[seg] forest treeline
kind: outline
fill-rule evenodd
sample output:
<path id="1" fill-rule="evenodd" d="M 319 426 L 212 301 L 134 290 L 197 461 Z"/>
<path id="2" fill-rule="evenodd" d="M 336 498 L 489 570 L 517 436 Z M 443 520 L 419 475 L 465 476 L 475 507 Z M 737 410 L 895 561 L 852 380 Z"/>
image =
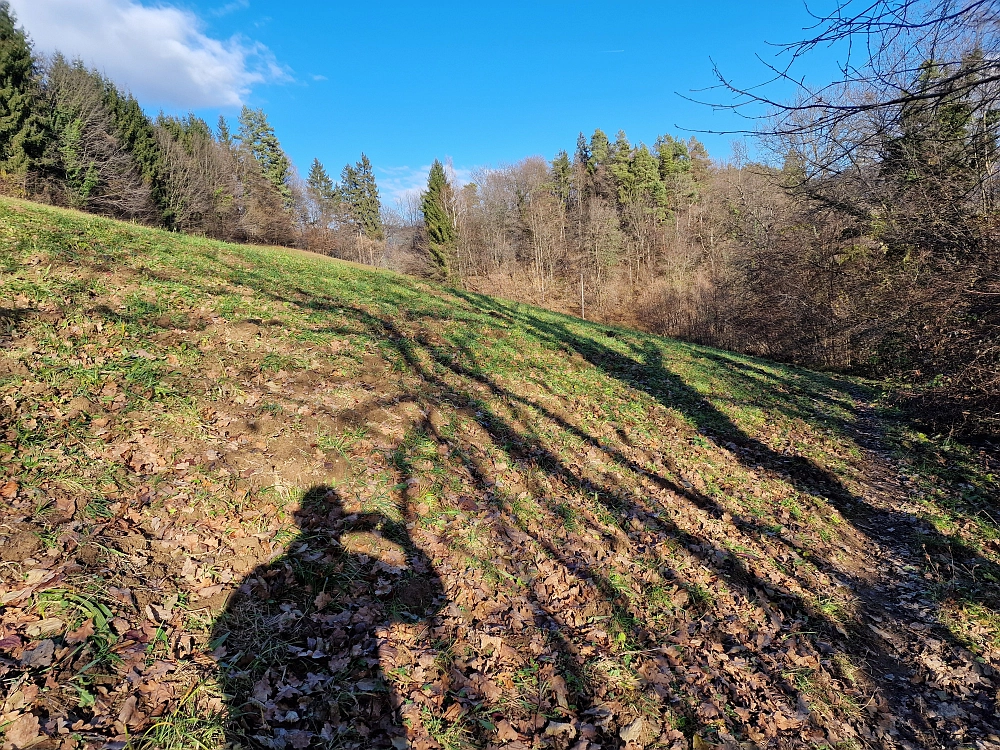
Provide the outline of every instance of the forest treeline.
<path id="1" fill-rule="evenodd" d="M 37 58 L 5 3 L 0 3 L 0 175 L 5 192 L 179 231 L 233 241 L 292 245 L 368 264 L 436 277 L 455 285 L 534 303 L 586 317 L 813 367 L 909 380 L 922 415 L 942 429 L 979 433 L 1000 432 L 998 225 L 996 181 L 1000 75 L 983 42 L 982 17 L 949 16 L 970 28 L 923 55 L 918 64 L 901 66 L 890 96 L 856 81 L 840 89 L 838 103 L 787 107 L 760 141 L 763 164 L 737 153 L 727 161 L 711 160 L 701 142 L 662 135 L 651 146 L 598 130 L 552 158 L 530 157 L 511 165 L 477 170 L 464 185 L 439 161 L 431 167 L 425 192 L 395 208 L 383 206 L 368 157 L 344 166 L 337 183 L 316 159 L 304 179 L 297 173 L 262 110 L 245 107 L 233 127 L 221 116 L 214 127 L 194 115 L 149 117 L 131 94 L 76 60 Z"/>

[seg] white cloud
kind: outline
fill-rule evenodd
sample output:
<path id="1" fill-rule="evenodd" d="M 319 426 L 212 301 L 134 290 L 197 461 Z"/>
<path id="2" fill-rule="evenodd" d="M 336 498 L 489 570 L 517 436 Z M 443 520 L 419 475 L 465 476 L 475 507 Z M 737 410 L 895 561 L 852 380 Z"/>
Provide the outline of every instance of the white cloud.
<path id="1" fill-rule="evenodd" d="M 405 206 L 408 200 L 415 198 L 425 189 L 429 167 L 415 168 L 405 166 L 401 167 L 375 167 L 376 177 L 382 202 L 386 204 L 401 207 Z"/>
<path id="2" fill-rule="evenodd" d="M 50 54 L 58 50 L 71 59 L 79 58 L 100 70 L 120 85 L 131 90 L 144 105 L 190 108 L 242 105 L 254 84 L 290 79 L 288 73 L 264 45 L 236 36 L 226 40 L 214 39 L 203 33 L 204 26 L 198 17 L 191 12 L 166 5 L 147 7 L 133 0 L 13 0 L 12 4 L 20 25 L 25 28 L 38 50 Z"/>
<path id="3" fill-rule="evenodd" d="M 250 3 L 249 0 L 233 0 L 233 1 L 211 11 L 211 15 L 215 17 L 222 17 L 238 11 L 249 8 Z"/>
<path id="4" fill-rule="evenodd" d="M 407 166 L 389 167 L 375 167 L 376 176 L 380 194 L 384 203 L 400 206 L 418 196 L 426 189 L 428 176 L 431 165 L 428 164 L 417 168 Z M 466 168 L 454 168 L 450 164 L 445 166 L 448 178 L 454 187 L 461 187 L 470 182 L 473 170 Z"/>

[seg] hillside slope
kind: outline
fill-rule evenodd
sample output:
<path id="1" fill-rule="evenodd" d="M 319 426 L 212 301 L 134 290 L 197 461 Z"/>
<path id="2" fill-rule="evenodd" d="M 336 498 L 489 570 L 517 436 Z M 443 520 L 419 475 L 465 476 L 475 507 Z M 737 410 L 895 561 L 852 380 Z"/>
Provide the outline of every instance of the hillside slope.
<path id="1" fill-rule="evenodd" d="M 231 246 L 15 201 L 0 201 L 0 730 L 8 747 L 374 747 L 415 748 L 1000 747 L 997 700 L 1000 636 L 996 467 L 985 453 L 927 438 L 893 420 L 872 384 L 792 369 L 280 249 Z"/>

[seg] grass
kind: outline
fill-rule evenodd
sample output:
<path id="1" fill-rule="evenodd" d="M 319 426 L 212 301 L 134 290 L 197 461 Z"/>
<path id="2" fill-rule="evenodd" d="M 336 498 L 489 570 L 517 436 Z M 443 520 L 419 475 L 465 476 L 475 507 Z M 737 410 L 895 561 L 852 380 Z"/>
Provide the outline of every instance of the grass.
<path id="1" fill-rule="evenodd" d="M 271 689 L 268 700 L 291 702 L 265 674 L 287 670 L 327 702 L 296 724 L 345 748 L 362 741 L 363 714 L 386 711 L 393 690 L 417 709 L 405 714 L 411 740 L 428 737 L 442 747 L 483 747 L 502 719 L 523 737 L 545 736 L 529 713 L 559 723 L 552 667 L 559 664 L 574 706 L 613 744 L 619 728 L 640 715 L 691 738 L 723 729 L 741 742 L 766 734 L 754 717 L 797 713 L 800 697 L 831 722 L 910 720 L 892 681 L 882 681 L 865 655 L 892 651 L 867 625 L 910 634 L 892 669 L 926 674 L 909 611 L 882 611 L 875 575 L 892 561 L 900 593 L 943 646 L 993 664 L 998 648 L 998 472 L 987 452 L 937 436 L 921 434 L 893 411 L 890 385 L 805 370 L 608 326 L 286 249 L 227 245 L 12 200 L 0 202 L 0 483 L 16 482 L 15 521 L 0 533 L 41 539 L 34 563 L 6 561 L 1 584 L 13 592 L 45 561 L 65 566 L 65 581 L 37 592 L 22 617 L 92 618 L 96 632 L 81 645 L 95 665 L 73 659 L 58 672 L 76 720 L 90 721 L 101 707 L 115 717 L 132 690 L 124 669 L 178 663 L 178 639 L 190 636 L 201 659 L 169 673 L 178 686 L 130 741 L 133 747 L 216 747 L 226 740 L 236 697 Z M 398 591 L 422 576 L 437 587 L 436 615 L 428 616 Z M 177 617 L 136 642 L 146 609 L 178 595 Z M 206 590 L 230 593 L 245 582 L 259 592 L 251 604 L 222 614 Z M 709 702 L 734 710 L 703 721 L 696 711 Z M 900 530 L 896 548 L 885 547 L 889 527 Z M 424 569 L 401 574 L 406 559 Z M 386 682 L 389 692 L 356 688 Z M 309 682 L 328 669 L 329 683 Z"/>

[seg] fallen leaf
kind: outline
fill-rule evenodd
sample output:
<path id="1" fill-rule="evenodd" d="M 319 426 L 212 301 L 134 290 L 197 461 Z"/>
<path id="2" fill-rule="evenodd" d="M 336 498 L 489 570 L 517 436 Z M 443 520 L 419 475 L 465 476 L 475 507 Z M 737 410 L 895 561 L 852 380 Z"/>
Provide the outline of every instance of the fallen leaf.
<path id="1" fill-rule="evenodd" d="M 6 728 L 5 739 L 15 749 L 27 748 L 34 744 L 42 738 L 39 735 L 39 719 L 34 715 L 29 713 L 22 715 Z"/>
<path id="2" fill-rule="evenodd" d="M 623 742 L 634 742 L 640 739 L 642 735 L 644 727 L 644 721 L 640 718 L 633 721 L 619 730 L 619 735 Z"/>
<path id="3" fill-rule="evenodd" d="M 78 628 L 66 634 L 65 639 L 66 643 L 70 645 L 74 645 L 82 643 L 95 634 L 94 624 L 92 619 L 88 619 Z"/>
<path id="4" fill-rule="evenodd" d="M 504 742 L 513 741 L 519 739 L 519 734 L 507 720 L 501 720 L 497 725 L 497 741 Z"/>
<path id="5" fill-rule="evenodd" d="M 53 660 L 55 645 L 51 638 L 43 641 L 36 647 L 23 653 L 20 660 L 21 666 L 26 668 L 43 667 L 50 666 Z"/>
<path id="6" fill-rule="evenodd" d="M 703 702 L 697 710 L 699 717 L 705 720 L 710 720 L 719 716 L 720 714 L 718 708 L 713 704 L 709 702 Z"/>
<path id="7" fill-rule="evenodd" d="M 16 496 L 19 486 L 16 481 L 10 480 L 0 487 L 0 497 L 7 499 L 11 499 Z"/>
<path id="8" fill-rule="evenodd" d="M 568 709 L 568 688 L 564 679 L 559 675 L 553 675 L 550 679 L 550 685 L 559 706 L 564 709 Z"/>
<path id="9" fill-rule="evenodd" d="M 300 749 L 309 747 L 312 741 L 313 734 L 309 732 L 301 730 L 291 730 L 285 735 L 288 742 L 293 748 Z"/>
<path id="10" fill-rule="evenodd" d="M 118 720 L 128 726 L 133 726 L 139 724 L 145 716 L 137 709 L 138 699 L 136 696 L 130 696 L 123 705 L 118 715 Z"/>
<path id="11" fill-rule="evenodd" d="M 214 584 L 216 585 L 209 586 L 199 590 L 194 593 L 194 598 L 199 601 L 213 597 L 225 590 L 226 586 L 223 584 Z"/>
<path id="12" fill-rule="evenodd" d="M 163 605 L 147 605 L 145 612 L 148 618 L 154 622 L 162 623 L 166 623 L 170 621 L 173 615 L 173 610 L 179 599 L 177 595 L 172 595 L 164 600 Z"/>
<path id="13" fill-rule="evenodd" d="M 25 633 L 32 639 L 46 638 L 61 632 L 65 627 L 65 623 L 61 620 L 57 618 L 48 618 L 29 624 L 25 629 Z"/>
<path id="14" fill-rule="evenodd" d="M 329 604 L 334 598 L 324 591 L 315 596 L 314 605 L 317 610 L 321 610 Z"/>
<path id="15" fill-rule="evenodd" d="M 774 718 L 775 724 L 779 730 L 787 730 L 796 728 L 801 725 L 801 721 L 793 717 L 787 716 L 779 712 L 776 712 Z"/>
<path id="16" fill-rule="evenodd" d="M 546 727 L 544 734 L 547 736 L 561 736 L 565 735 L 568 739 L 573 739 L 576 735 L 576 730 L 572 724 L 550 721 Z"/>

